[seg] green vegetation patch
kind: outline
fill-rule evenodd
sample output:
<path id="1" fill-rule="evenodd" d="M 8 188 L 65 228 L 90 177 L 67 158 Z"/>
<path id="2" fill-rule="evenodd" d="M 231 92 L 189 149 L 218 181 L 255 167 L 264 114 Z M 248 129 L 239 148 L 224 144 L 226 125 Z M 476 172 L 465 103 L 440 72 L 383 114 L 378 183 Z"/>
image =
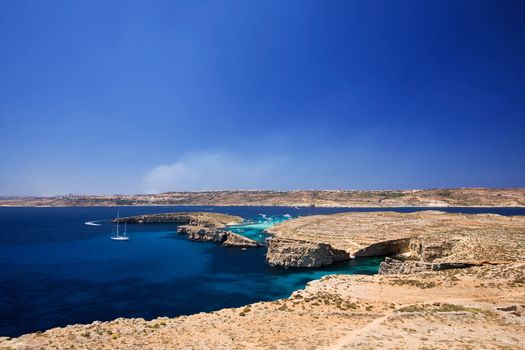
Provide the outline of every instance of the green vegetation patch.
<path id="1" fill-rule="evenodd" d="M 461 305 L 457 305 L 445 303 L 435 303 L 431 305 L 429 304 L 418 305 L 418 304 L 409 305 L 401 308 L 396 311 L 401 312 L 415 312 L 438 313 L 463 312 L 475 313 L 490 314 L 491 311 L 483 309 L 478 308 L 466 307 Z"/>
<path id="2" fill-rule="evenodd" d="M 406 194 L 401 192 L 393 191 L 383 191 L 385 192 L 381 192 L 378 194 L 386 198 L 393 199 L 404 197 Z"/>
<path id="3" fill-rule="evenodd" d="M 432 281 L 428 282 L 421 281 L 413 279 L 395 279 L 390 282 L 394 285 L 407 285 L 417 287 L 423 289 L 433 288 L 437 286 L 437 284 L 436 283 Z"/>

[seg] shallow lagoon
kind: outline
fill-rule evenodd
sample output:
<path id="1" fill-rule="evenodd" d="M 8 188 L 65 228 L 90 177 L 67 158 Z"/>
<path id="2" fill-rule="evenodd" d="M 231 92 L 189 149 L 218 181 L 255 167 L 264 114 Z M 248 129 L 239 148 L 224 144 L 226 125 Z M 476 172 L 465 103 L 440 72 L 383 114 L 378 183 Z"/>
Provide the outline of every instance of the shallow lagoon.
<path id="1" fill-rule="evenodd" d="M 115 242 L 108 239 L 113 227 L 107 220 L 115 216 L 118 209 L 121 216 L 176 211 L 212 211 L 228 213 L 241 216 L 249 221 L 247 225 L 236 226 L 231 230 L 261 241 L 266 238 L 262 230 L 272 224 L 295 216 L 359 210 L 364 211 L 378 209 L 250 207 L 131 207 L 109 208 L 92 207 L 88 208 L 0 208 L 0 336 L 10 336 L 75 323 L 87 323 L 96 320 L 109 320 L 119 317 L 142 317 L 149 319 L 161 316 L 174 316 L 243 305 L 253 302 L 287 297 L 295 290 L 304 287 L 308 281 L 333 273 L 375 274 L 381 259 L 363 259 L 315 270 L 287 270 L 268 266 L 264 260 L 265 249 L 250 249 L 243 251 L 237 248 L 226 248 L 214 243 L 193 242 L 175 233 L 176 225 L 159 224 L 149 225 L 128 225 L 128 233 L 131 238 L 129 242 Z M 508 215 L 525 214 L 525 209 L 508 209 L 486 208 L 466 209 L 450 208 L 446 211 L 473 212 L 494 212 Z M 83 223 L 101 219 L 101 226 L 88 226 Z M 397 211 L 413 211 L 417 208 L 402 208 Z"/>

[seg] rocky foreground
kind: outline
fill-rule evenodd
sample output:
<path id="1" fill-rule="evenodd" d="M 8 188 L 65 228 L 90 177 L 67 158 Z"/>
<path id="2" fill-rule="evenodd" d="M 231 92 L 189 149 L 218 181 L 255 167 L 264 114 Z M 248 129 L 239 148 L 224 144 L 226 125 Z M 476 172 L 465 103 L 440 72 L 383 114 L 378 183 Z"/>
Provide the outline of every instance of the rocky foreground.
<path id="1" fill-rule="evenodd" d="M 24 197 L 8 196 L 0 197 L 0 206 L 105 206 L 128 205 L 144 206 L 189 205 L 244 206 L 289 206 L 348 207 L 441 207 L 458 206 L 467 207 L 471 206 L 484 207 L 525 207 L 525 188 L 507 189 L 467 188 L 457 189 L 399 190 L 330 190 L 326 191 L 316 190 L 274 191 L 263 190 L 245 191 L 210 191 L 188 192 L 171 192 L 159 194 L 119 195 L 75 195 L 48 197 Z"/>
<path id="2" fill-rule="evenodd" d="M 493 215 L 467 215 L 436 212 L 422 212 L 410 214 L 388 213 L 355 213 L 294 219 L 275 227 L 273 241 L 308 242 L 307 249 L 289 247 L 278 252 L 286 261 L 306 261 L 299 256 L 286 260 L 286 254 L 315 251 L 315 244 L 323 244 L 328 251 L 334 249 L 349 255 L 369 255 L 390 252 L 396 259 L 386 259 L 381 268 L 382 274 L 373 276 L 347 275 L 332 275 L 309 283 L 305 289 L 295 292 L 287 299 L 252 304 L 243 307 L 174 318 L 160 318 L 148 321 L 141 319 L 119 319 L 109 322 L 97 322 L 87 325 L 76 325 L 0 340 L 0 349 L 381 349 L 524 349 L 525 321 L 525 218 Z"/>
<path id="3" fill-rule="evenodd" d="M 289 299 L 257 303 L 245 307 L 173 318 L 160 318 L 149 321 L 141 319 L 119 319 L 109 322 L 97 322 L 87 325 L 75 325 L 0 341 L 0 349 L 382 349 L 523 349 L 523 338 L 525 331 L 525 262 L 494 266 L 490 265 L 461 269 L 405 275 L 378 275 L 374 276 L 342 275 L 328 276 L 320 280 L 309 283 L 305 289 L 294 293 Z"/>

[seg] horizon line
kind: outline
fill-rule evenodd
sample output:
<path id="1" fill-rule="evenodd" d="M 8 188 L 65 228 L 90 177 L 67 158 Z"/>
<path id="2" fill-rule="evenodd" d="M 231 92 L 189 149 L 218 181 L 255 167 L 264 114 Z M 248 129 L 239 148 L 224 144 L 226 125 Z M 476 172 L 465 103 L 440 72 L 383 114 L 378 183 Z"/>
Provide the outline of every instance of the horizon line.
<path id="1" fill-rule="evenodd" d="M 395 189 L 391 188 L 359 189 L 290 189 L 286 190 L 264 189 L 229 189 L 211 190 L 171 191 L 155 193 L 138 193 L 124 194 L 120 193 L 100 194 L 76 194 L 72 193 L 66 194 L 59 194 L 46 196 L 36 195 L 0 195 L 0 198 L 45 198 L 68 197 L 91 197 L 130 196 L 154 196 L 181 193 L 208 193 L 212 192 L 216 193 L 223 192 L 277 192 L 281 193 L 288 192 L 365 192 L 388 191 L 397 191 L 401 192 L 416 191 L 447 190 L 525 190 L 525 187 L 431 187 L 429 188 L 413 188 Z"/>

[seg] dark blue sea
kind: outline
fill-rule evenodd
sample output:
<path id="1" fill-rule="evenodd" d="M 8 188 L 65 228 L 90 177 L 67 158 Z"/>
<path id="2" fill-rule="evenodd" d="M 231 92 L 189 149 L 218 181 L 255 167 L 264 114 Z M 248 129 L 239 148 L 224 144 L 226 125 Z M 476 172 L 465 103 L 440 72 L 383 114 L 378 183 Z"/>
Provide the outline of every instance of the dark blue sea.
<path id="1" fill-rule="evenodd" d="M 327 268 L 308 270 L 288 270 L 268 266 L 265 262 L 265 249 L 250 249 L 226 248 L 214 243 L 195 242 L 175 233 L 177 226 L 173 224 L 128 225 L 129 242 L 117 242 L 109 239 L 112 229 L 111 219 L 119 212 L 121 216 L 152 213 L 183 211 L 212 211 L 242 216 L 248 223 L 232 228 L 234 231 L 259 240 L 264 240 L 263 228 L 291 217 L 352 211 L 375 211 L 384 209 L 253 207 L 124 207 L 20 208 L 0 207 L 0 336 L 15 336 L 25 333 L 76 323 L 87 323 L 97 320 L 109 320 L 119 317 L 141 317 L 150 319 L 161 316 L 176 316 L 239 306 L 258 301 L 288 297 L 294 290 L 302 288 L 310 281 L 331 273 L 376 274 L 381 259 L 361 259 Z M 524 208 L 446 208 L 449 212 L 482 213 L 490 212 L 505 215 L 525 215 Z M 395 208 L 390 210 L 406 212 L 419 210 L 416 208 Z M 101 226 L 91 226 L 84 223 L 94 221 Z"/>

